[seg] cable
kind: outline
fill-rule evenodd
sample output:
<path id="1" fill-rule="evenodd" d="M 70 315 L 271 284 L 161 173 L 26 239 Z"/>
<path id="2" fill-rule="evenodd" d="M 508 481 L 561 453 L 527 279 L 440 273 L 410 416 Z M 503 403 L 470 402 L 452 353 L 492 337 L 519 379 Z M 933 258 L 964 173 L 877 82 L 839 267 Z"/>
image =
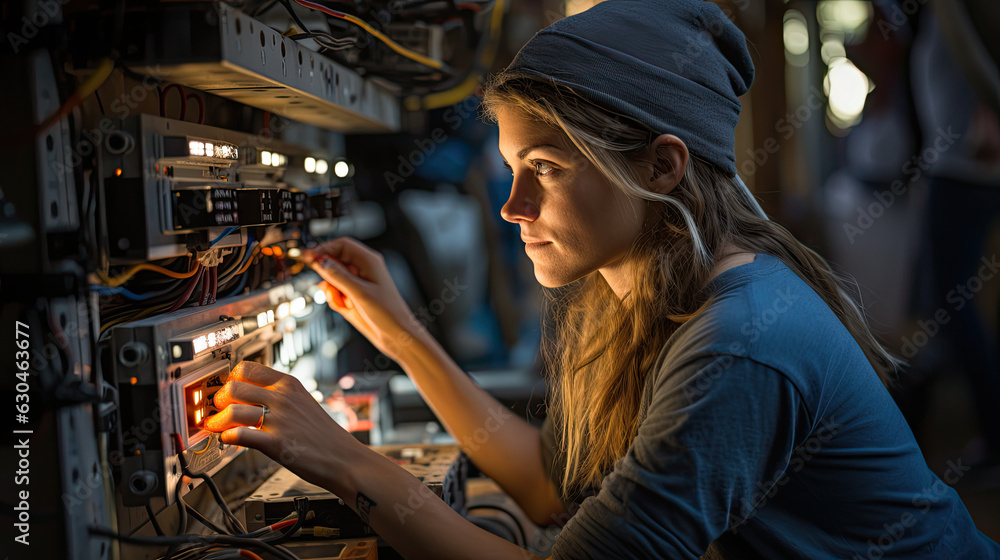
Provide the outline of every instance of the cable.
<path id="1" fill-rule="evenodd" d="M 297 517 L 289 529 L 278 537 L 269 539 L 262 539 L 272 545 L 277 545 L 286 541 L 297 532 L 306 519 L 308 512 L 308 498 L 304 496 L 295 496 L 294 501 Z"/>
<path id="2" fill-rule="evenodd" d="M 186 104 L 187 98 L 183 86 L 176 83 L 171 83 L 164 87 L 159 96 L 159 110 L 161 118 L 166 116 L 166 97 L 170 90 L 176 88 L 180 96 L 181 105 L 180 108 L 180 119 L 182 120 L 186 117 L 187 103 Z"/>
<path id="3" fill-rule="evenodd" d="M 208 519 L 191 506 L 185 503 L 189 514 L 196 520 L 209 529 L 219 534 L 229 534 L 228 531 L 218 526 L 213 522 Z"/>
<path id="4" fill-rule="evenodd" d="M 205 103 L 204 98 L 199 94 L 193 93 L 189 93 L 184 97 L 187 99 L 195 99 L 198 103 L 199 106 L 198 121 L 199 124 L 204 124 L 205 118 Z M 183 117 L 186 118 L 186 111 Z"/>
<path id="5" fill-rule="evenodd" d="M 469 75 L 459 84 L 452 88 L 426 95 L 422 97 L 411 96 L 404 99 L 404 106 L 410 111 L 427 110 L 450 106 L 460 102 L 476 91 L 481 73 L 470 71 Z M 490 15 L 490 27 L 487 39 L 481 46 L 481 56 L 476 64 L 485 71 L 489 69 L 496 54 L 500 36 L 500 28 L 503 20 L 504 0 L 495 0 Z"/>
<path id="6" fill-rule="evenodd" d="M 142 263 L 128 268 L 119 275 L 112 277 L 102 271 L 96 272 L 107 287 L 118 287 L 125 283 L 139 272 L 145 270 L 155 272 L 176 279 L 182 279 L 189 278 L 198 272 L 198 268 L 196 267 L 186 272 L 178 272 L 156 265 L 148 263 Z"/>
<path id="7" fill-rule="evenodd" d="M 112 538 L 124 543 L 146 546 L 158 547 L 170 544 L 202 543 L 207 544 L 227 544 L 250 548 L 257 548 L 287 560 L 299 560 L 299 558 L 286 549 L 282 549 L 259 539 L 243 538 L 226 535 L 189 535 L 154 537 L 137 537 L 118 534 L 107 527 L 88 526 L 88 531 L 92 534 Z"/>
<path id="8" fill-rule="evenodd" d="M 110 287 L 91 284 L 89 290 L 96 292 L 100 295 L 104 296 L 109 295 L 121 295 L 129 299 L 136 301 L 142 301 L 171 292 L 173 288 L 166 290 L 141 294 L 136 294 L 125 288 L 119 287 Z"/>
<path id="9" fill-rule="evenodd" d="M 201 478 L 208 486 L 214 497 L 224 512 L 227 519 L 234 524 L 234 533 L 243 534 L 247 532 L 244 526 L 233 513 L 224 499 L 214 481 L 210 476 L 204 473 L 193 474 L 188 467 L 187 461 L 183 454 L 184 448 L 183 442 L 179 434 L 174 434 L 177 445 L 179 462 L 181 463 L 182 472 L 191 478 Z"/>
<path id="10" fill-rule="evenodd" d="M 210 242 L 209 246 L 210 248 L 226 237 L 231 234 L 239 228 L 236 226 L 230 227 L 226 229 L 218 236 Z"/>
<path id="11" fill-rule="evenodd" d="M 335 18 L 344 20 L 357 25 L 382 42 L 391 49 L 402 56 L 429 67 L 447 72 L 451 72 L 447 65 L 440 61 L 425 56 L 401 46 L 383 34 L 355 16 L 343 12 L 339 12 L 318 4 L 305 0 L 293 0 L 298 4 L 311 9 L 319 11 Z"/>
<path id="12" fill-rule="evenodd" d="M 52 126 L 57 122 L 70 113 L 73 109 L 81 104 L 83 100 L 93 93 L 105 82 L 112 72 L 114 68 L 114 63 L 111 58 L 105 58 L 98 65 L 93 74 L 88 77 L 66 101 L 62 106 L 42 120 L 36 129 L 36 134 L 40 134 Z"/>
<path id="13" fill-rule="evenodd" d="M 155 514 L 153 511 L 148 499 L 144 505 L 153 528 L 158 536 L 163 536 L 164 534 L 160 525 L 159 524 Z"/>
<path id="14" fill-rule="evenodd" d="M 195 287 L 199 282 L 205 270 L 199 263 L 198 269 L 198 273 L 189 283 L 187 287 L 178 300 L 170 307 L 169 311 L 172 312 L 182 307 L 190 297 Z"/>

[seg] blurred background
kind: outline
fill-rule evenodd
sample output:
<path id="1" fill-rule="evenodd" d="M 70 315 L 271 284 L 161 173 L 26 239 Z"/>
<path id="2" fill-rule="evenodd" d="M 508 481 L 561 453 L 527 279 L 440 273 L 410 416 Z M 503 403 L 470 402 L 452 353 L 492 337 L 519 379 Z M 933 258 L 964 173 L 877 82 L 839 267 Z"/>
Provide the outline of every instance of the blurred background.
<path id="1" fill-rule="evenodd" d="M 942 475 L 954 466 L 969 467 L 954 484 L 983 533 L 1000 539 L 1000 372 L 998 338 L 1000 226 L 1000 4 L 988 1 L 862 0 L 735 0 L 716 2 L 745 34 L 756 69 L 755 83 L 742 100 L 743 110 L 737 131 L 737 169 L 767 213 L 827 259 L 837 270 L 854 278 L 874 330 L 888 347 L 911 364 L 892 390 L 933 470 Z M 395 224 L 406 224 L 384 239 L 383 251 L 398 251 L 410 272 L 399 271 L 400 286 L 413 286 L 412 303 L 419 305 L 424 269 L 438 271 L 447 264 L 460 266 L 454 240 L 467 244 L 467 271 L 484 299 L 482 308 L 449 309 L 439 323 L 451 351 L 466 367 L 495 366 L 524 367 L 532 361 L 539 337 L 539 291 L 518 238 L 519 227 L 501 220 L 498 213 L 509 192 L 510 178 L 497 153 L 497 130 L 472 117 L 478 98 L 430 113 L 427 129 L 444 128 L 449 136 L 390 196 L 382 173 L 359 181 L 359 188 L 372 198 L 389 197 Z M 563 17 L 588 9 L 595 1 L 516 1 L 507 14 L 493 70 L 501 70 L 536 31 Z M 385 137 L 347 144 L 355 158 L 373 157 L 369 170 L 398 167 L 397 155 L 412 152 L 418 137 L 401 137 L 396 150 L 374 150 Z M 461 220 L 435 221 L 422 209 L 431 206 Z M 422 249 L 407 246 L 420 238 Z M 454 324 L 451 312 L 464 316 Z"/>

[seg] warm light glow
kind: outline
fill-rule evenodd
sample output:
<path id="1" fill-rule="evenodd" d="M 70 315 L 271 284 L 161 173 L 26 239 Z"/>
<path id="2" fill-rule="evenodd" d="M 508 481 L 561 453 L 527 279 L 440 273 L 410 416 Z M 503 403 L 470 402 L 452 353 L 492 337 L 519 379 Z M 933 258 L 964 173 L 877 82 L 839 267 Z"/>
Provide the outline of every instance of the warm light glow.
<path id="1" fill-rule="evenodd" d="M 285 302 L 280 304 L 277 308 L 276 319 L 281 320 L 288 316 L 290 311 L 290 307 L 289 303 Z"/>
<path id="2" fill-rule="evenodd" d="M 795 17 L 787 17 L 784 23 L 783 32 L 784 47 L 789 53 L 796 56 L 805 54 L 808 50 L 809 46 L 809 33 L 805 22 Z"/>
<path id="3" fill-rule="evenodd" d="M 205 156 L 205 146 L 204 142 L 193 140 L 189 142 L 189 154 L 192 156 Z"/>
<path id="4" fill-rule="evenodd" d="M 260 163 L 264 165 L 271 165 L 272 157 L 272 153 L 268 151 L 262 151 L 260 155 L 261 155 L 260 159 Z"/>
<path id="5" fill-rule="evenodd" d="M 208 340 L 206 335 L 201 335 L 193 340 L 192 344 L 193 344 L 194 353 L 197 354 L 203 351 L 208 348 Z"/>
<path id="6" fill-rule="evenodd" d="M 205 154 L 206 156 L 210 157 L 214 157 L 214 147 L 212 143 L 210 143 L 206 142 L 204 146 Z"/>
<path id="7" fill-rule="evenodd" d="M 838 58 L 831 61 L 830 68 L 824 81 L 824 88 L 829 98 L 829 107 L 831 116 L 842 129 L 857 124 L 863 111 L 867 96 L 871 89 L 871 84 L 865 74 L 846 58 Z"/>
<path id="8" fill-rule="evenodd" d="M 132 385 L 136 385 L 138 382 L 138 381 L 137 377 L 131 377 L 130 382 Z"/>
<path id="9" fill-rule="evenodd" d="M 201 401 L 202 397 L 202 390 L 198 390 L 193 393 L 193 403 L 194 405 L 198 405 Z"/>
<path id="10" fill-rule="evenodd" d="M 873 16 L 873 9 L 871 1 L 861 0 L 823 0 L 817 4 L 817 18 L 820 25 L 827 29 L 840 31 L 853 34 L 865 31 L 870 20 Z"/>
<path id="11" fill-rule="evenodd" d="M 195 420 L 195 424 L 200 424 L 202 420 L 203 416 L 203 410 L 199 408 L 199 409 L 195 410 L 195 414 L 194 416 Z"/>
<path id="12" fill-rule="evenodd" d="M 115 171 L 115 175 L 117 176 L 121 176 L 123 172 L 122 168 L 117 168 Z"/>
<path id="13" fill-rule="evenodd" d="M 327 173 L 328 169 L 328 163 L 322 159 L 318 159 L 316 165 L 316 173 L 321 175 Z"/>
<path id="14" fill-rule="evenodd" d="M 290 310 L 293 315 L 298 316 L 305 310 L 306 306 L 306 301 L 304 297 L 299 297 L 291 301 Z"/>
<path id="15" fill-rule="evenodd" d="M 304 168 L 306 172 L 310 173 L 314 173 L 316 170 L 316 159 L 311 157 L 306 157 L 304 161 Z"/>

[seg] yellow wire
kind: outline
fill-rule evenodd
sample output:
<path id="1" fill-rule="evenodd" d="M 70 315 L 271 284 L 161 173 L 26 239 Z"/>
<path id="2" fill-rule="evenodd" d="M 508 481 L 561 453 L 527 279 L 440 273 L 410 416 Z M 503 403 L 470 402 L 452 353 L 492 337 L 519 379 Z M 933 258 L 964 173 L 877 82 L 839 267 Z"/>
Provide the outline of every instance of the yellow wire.
<path id="1" fill-rule="evenodd" d="M 444 69 L 444 64 L 440 61 L 425 56 L 405 48 L 399 45 L 388 37 L 351 14 L 344 14 L 342 18 L 361 27 L 366 31 L 380 40 L 397 53 L 405 57 L 430 67 L 437 69 Z"/>
<path id="2" fill-rule="evenodd" d="M 413 96 L 406 98 L 405 103 L 407 109 L 412 111 L 433 109 L 450 106 L 460 102 L 473 93 L 479 84 L 480 76 L 475 74 L 470 76 L 460 84 L 450 89 L 421 97 Z M 480 64 L 486 66 L 485 61 L 494 59 L 499 41 L 499 29 L 502 22 L 504 5 L 504 0 L 496 0 L 491 16 L 489 41 L 480 59 Z"/>
<path id="3" fill-rule="evenodd" d="M 188 272 L 178 272 L 167 269 L 163 267 L 148 263 L 144 263 L 133 266 L 122 273 L 122 274 L 112 278 L 102 271 L 98 271 L 98 275 L 107 287 L 117 287 L 125 283 L 141 270 L 148 270 L 162 274 L 172 278 L 181 279 L 190 278 L 198 271 L 198 267 Z"/>
<path id="4" fill-rule="evenodd" d="M 249 267 L 261 246 L 258 244 L 254 249 L 250 256 L 244 265 L 241 269 L 237 271 L 235 275 L 243 274 Z"/>
<path id="5" fill-rule="evenodd" d="M 82 100 L 90 96 L 110 75 L 114 68 L 114 64 L 111 58 L 105 58 L 100 63 L 94 73 L 90 76 L 81 84 L 76 93 Z"/>
<path id="6" fill-rule="evenodd" d="M 103 334 L 106 330 L 118 325 L 135 320 L 156 312 L 161 311 L 170 307 L 173 303 L 166 303 L 143 310 L 133 315 L 120 318 L 100 326 L 100 334 Z"/>

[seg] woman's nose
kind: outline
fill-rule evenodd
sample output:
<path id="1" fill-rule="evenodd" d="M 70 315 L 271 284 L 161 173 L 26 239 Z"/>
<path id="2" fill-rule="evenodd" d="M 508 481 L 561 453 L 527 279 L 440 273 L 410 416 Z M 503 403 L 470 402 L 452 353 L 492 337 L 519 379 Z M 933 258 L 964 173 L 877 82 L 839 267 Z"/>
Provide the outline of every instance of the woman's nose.
<path id="1" fill-rule="evenodd" d="M 507 202 L 503 206 L 500 212 L 502 218 L 506 221 L 513 223 L 517 223 L 521 221 L 526 221 L 531 222 L 537 219 L 539 215 L 539 209 L 535 192 L 529 185 L 525 184 L 529 179 L 515 177 L 512 186 L 510 195 Z"/>

